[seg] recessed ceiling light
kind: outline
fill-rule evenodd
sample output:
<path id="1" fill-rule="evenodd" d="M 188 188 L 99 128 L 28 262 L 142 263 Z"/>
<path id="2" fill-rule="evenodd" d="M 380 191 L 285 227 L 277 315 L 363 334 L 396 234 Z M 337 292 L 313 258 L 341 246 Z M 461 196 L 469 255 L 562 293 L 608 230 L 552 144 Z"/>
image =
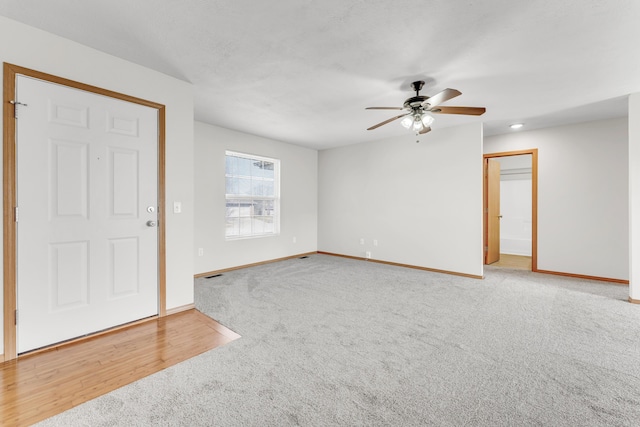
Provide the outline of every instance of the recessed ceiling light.
<path id="1" fill-rule="evenodd" d="M 522 123 L 514 123 L 516 124 L 511 124 L 510 127 L 512 129 L 518 129 L 523 127 L 525 125 Z"/>

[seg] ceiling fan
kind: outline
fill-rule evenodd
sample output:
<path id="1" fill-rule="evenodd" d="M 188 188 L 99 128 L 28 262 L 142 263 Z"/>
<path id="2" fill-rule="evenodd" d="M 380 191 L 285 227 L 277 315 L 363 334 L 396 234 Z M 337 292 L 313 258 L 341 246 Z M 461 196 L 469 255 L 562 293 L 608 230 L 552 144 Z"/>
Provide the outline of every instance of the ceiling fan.
<path id="1" fill-rule="evenodd" d="M 368 110 L 406 110 L 407 112 L 386 120 L 368 128 L 367 130 L 372 130 L 398 119 L 402 118 L 401 123 L 405 128 L 414 130 L 417 135 L 429 132 L 434 119 L 429 113 L 440 114 L 448 114 L 471 115 L 480 116 L 487 110 L 483 107 L 439 106 L 444 102 L 461 95 L 460 91 L 448 88 L 431 97 L 418 94 L 425 82 L 423 81 L 416 81 L 411 84 L 412 89 L 416 92 L 416 96 L 408 98 L 404 103 L 402 107 L 367 107 Z"/>

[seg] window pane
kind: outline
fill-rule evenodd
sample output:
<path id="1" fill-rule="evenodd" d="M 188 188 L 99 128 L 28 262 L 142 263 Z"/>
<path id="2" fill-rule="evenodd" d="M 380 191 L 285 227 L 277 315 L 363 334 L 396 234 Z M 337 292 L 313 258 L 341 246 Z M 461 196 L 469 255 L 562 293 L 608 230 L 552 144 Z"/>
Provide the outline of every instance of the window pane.
<path id="1" fill-rule="evenodd" d="M 251 171 L 253 160 L 245 158 L 238 158 L 238 174 L 240 175 L 247 176 L 251 176 Z"/>
<path id="2" fill-rule="evenodd" d="M 264 229 L 264 233 L 271 233 L 271 234 L 275 232 L 274 223 L 274 218 L 272 217 L 262 217 L 263 225 Z"/>
<path id="3" fill-rule="evenodd" d="M 257 216 L 262 216 L 266 215 L 265 210 L 266 212 L 265 206 L 265 202 L 267 201 L 261 200 L 254 200 L 254 215 Z"/>
<path id="4" fill-rule="evenodd" d="M 238 194 L 238 179 L 235 177 L 231 176 L 227 176 L 226 179 L 226 194 Z"/>
<path id="5" fill-rule="evenodd" d="M 264 203 L 264 215 L 273 216 L 275 215 L 275 201 L 271 200 L 265 200 Z"/>
<path id="6" fill-rule="evenodd" d="M 228 218 L 230 217 L 226 218 L 226 236 L 238 236 L 239 234 L 239 223 L 240 219 L 238 218 Z"/>
<path id="7" fill-rule="evenodd" d="M 237 174 L 238 170 L 238 158 L 234 156 L 226 156 L 226 174 L 230 175 L 234 175 Z"/>
<path id="8" fill-rule="evenodd" d="M 264 234 L 264 228 L 263 223 L 264 223 L 260 217 L 254 217 L 252 221 L 253 233 L 256 234 Z"/>
<path id="9" fill-rule="evenodd" d="M 226 207 L 226 216 L 227 218 L 234 217 L 238 217 L 239 215 L 239 201 L 237 200 L 227 200 Z"/>
<path id="10" fill-rule="evenodd" d="M 252 187 L 251 191 L 253 196 L 263 196 L 264 194 L 264 181 L 257 179 L 253 179 L 251 183 L 251 187 Z"/>
<path id="11" fill-rule="evenodd" d="M 263 161 L 263 175 L 265 178 L 269 178 L 273 179 L 274 177 L 274 163 L 265 161 L 264 163 Z"/>
<path id="12" fill-rule="evenodd" d="M 239 235 L 242 236 L 248 236 L 252 234 L 252 219 L 250 218 L 240 218 Z"/>
<path id="13" fill-rule="evenodd" d="M 263 207 L 264 201 L 262 200 L 254 200 L 254 215 L 258 216 L 262 216 L 263 214 Z"/>
<path id="14" fill-rule="evenodd" d="M 252 176 L 255 177 L 263 177 L 263 161 L 257 160 L 253 162 L 252 167 Z"/>
<path id="15" fill-rule="evenodd" d="M 236 194 L 241 195 L 249 196 L 252 195 L 251 190 L 252 190 L 251 185 L 252 182 L 250 178 L 237 178 L 238 184 L 238 190 Z"/>
<path id="16" fill-rule="evenodd" d="M 254 200 L 254 215 L 259 216 L 273 216 L 274 212 L 274 201 L 270 200 Z"/>
<path id="17" fill-rule="evenodd" d="M 274 187 L 274 181 L 270 180 L 266 180 L 268 181 L 263 181 L 262 185 L 263 193 L 262 195 L 267 196 L 273 197 L 275 196 Z"/>
<path id="18" fill-rule="evenodd" d="M 242 217 L 251 217 L 253 214 L 253 205 L 252 201 L 250 201 L 244 200 L 239 203 L 239 216 Z"/>

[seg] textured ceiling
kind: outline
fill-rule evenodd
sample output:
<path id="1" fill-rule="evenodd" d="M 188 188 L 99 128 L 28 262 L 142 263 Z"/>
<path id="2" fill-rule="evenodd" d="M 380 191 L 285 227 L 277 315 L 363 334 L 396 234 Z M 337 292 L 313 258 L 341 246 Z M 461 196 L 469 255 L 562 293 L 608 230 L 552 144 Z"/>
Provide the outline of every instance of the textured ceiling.
<path id="1" fill-rule="evenodd" d="M 179 0 L 0 0 L 0 14 L 192 83 L 194 87 L 196 120 L 300 145 L 320 149 L 404 135 L 411 141 L 416 138 L 396 122 L 369 132 L 365 128 L 395 115 L 393 111 L 364 111 L 366 106 L 399 106 L 411 95 L 410 82 L 419 79 L 428 82 L 421 94 L 432 95 L 447 87 L 459 89 L 463 94 L 443 105 L 485 106 L 488 112 L 479 117 L 437 115 L 433 129 L 484 121 L 486 135 L 509 132 L 508 123 L 525 122 L 528 129 L 627 115 L 627 94 L 640 92 L 640 0 L 433 0 L 317 0 Z M 419 138 L 427 141 L 430 133 Z"/>

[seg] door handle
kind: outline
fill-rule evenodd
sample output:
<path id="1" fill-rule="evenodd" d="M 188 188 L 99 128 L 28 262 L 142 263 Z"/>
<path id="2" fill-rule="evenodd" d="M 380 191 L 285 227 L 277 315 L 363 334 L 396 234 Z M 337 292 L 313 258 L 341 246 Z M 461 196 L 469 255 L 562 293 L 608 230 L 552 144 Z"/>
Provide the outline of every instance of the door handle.
<path id="1" fill-rule="evenodd" d="M 502 219 L 500 218 L 504 217 L 502 215 L 498 215 L 498 218 Z"/>
<path id="2" fill-rule="evenodd" d="M 152 220 L 150 220 L 146 222 L 146 225 L 149 227 L 154 227 L 156 226 L 156 222 Z"/>

